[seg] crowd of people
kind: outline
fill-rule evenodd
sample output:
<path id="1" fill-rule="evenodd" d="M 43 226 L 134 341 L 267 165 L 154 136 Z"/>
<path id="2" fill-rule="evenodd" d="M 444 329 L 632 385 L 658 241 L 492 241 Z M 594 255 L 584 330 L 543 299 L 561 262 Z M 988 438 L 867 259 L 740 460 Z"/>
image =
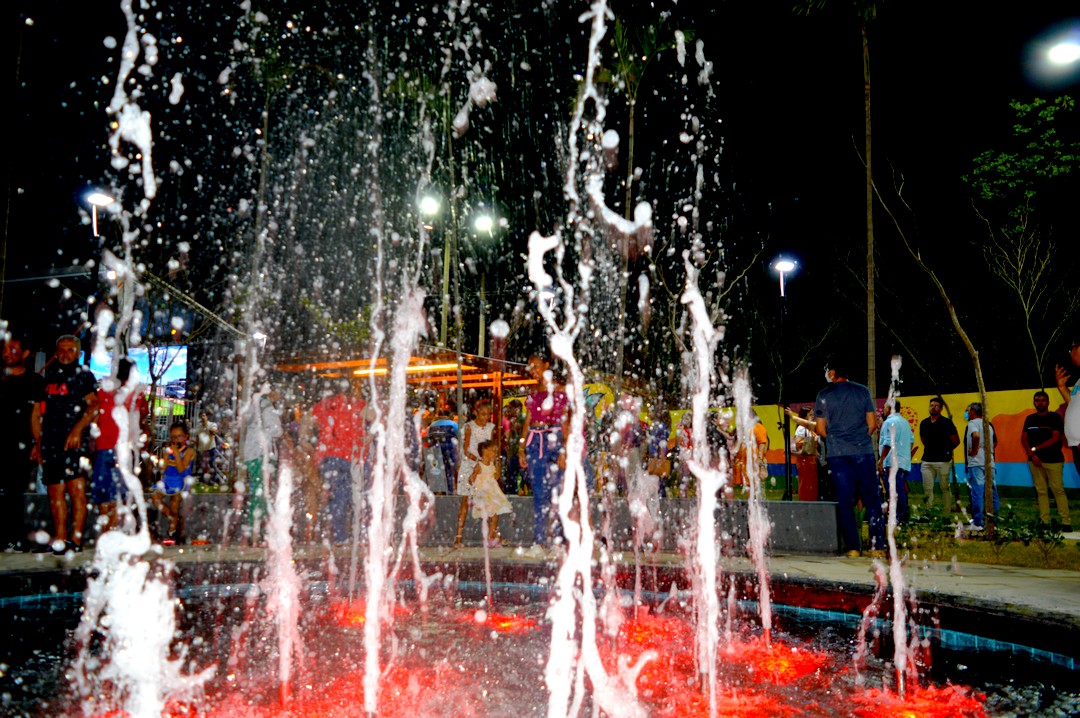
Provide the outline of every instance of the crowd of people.
<path id="1" fill-rule="evenodd" d="M 817 450 L 803 450 L 809 443 L 822 443 L 826 481 L 820 482 L 838 505 L 838 523 L 845 555 L 858 556 L 863 549 L 856 508 L 861 503 L 868 523 L 871 555 L 884 555 L 886 511 L 891 497 L 896 496 L 896 519 L 903 523 L 909 518 L 908 480 L 916 450 L 913 431 L 900 412 L 900 401 L 892 398 L 885 406 L 881 423 L 867 387 L 848 380 L 848 366 L 832 360 L 824 371 L 828 385 L 817 395 L 811 420 L 809 412 L 791 416 L 798 426 L 795 439 L 801 499 L 804 464 L 816 489 L 820 481 L 819 466 L 806 459 Z M 1063 402 L 1057 412 L 1050 412 L 1050 394 L 1040 390 L 1033 395 L 1034 412 L 1025 418 L 1020 440 L 1029 464 L 1041 522 L 1066 532 L 1073 531 L 1063 481 L 1065 447 L 1071 447 L 1074 462 L 1080 472 L 1080 402 L 1076 399 L 1080 386 L 1075 377 L 1080 366 L 1080 336 L 1074 336 L 1069 348 L 1072 367 L 1056 366 L 1055 380 Z M 943 414 L 944 400 L 936 396 L 929 401 L 928 417 L 919 424 L 919 436 L 923 449 L 921 471 L 926 507 L 934 506 L 936 484 L 940 485 L 946 513 L 954 507 L 950 485 L 954 450 L 962 445 L 970 512 L 969 531 L 980 531 L 985 527 L 987 471 L 996 477 L 993 455 L 999 440 L 992 424 L 985 418 L 981 402 L 969 403 L 964 413 L 966 423 L 963 439 L 952 420 Z M 996 479 L 991 482 L 991 511 L 996 515 L 1001 511 Z M 1053 495 L 1058 516 L 1051 519 L 1049 497 Z M 880 436 L 876 463 L 872 436 Z M 888 485 L 888 476 L 895 476 L 895 485 Z"/>
<path id="2" fill-rule="evenodd" d="M 136 520 L 127 506 L 130 488 L 116 451 L 119 436 L 137 437 L 135 460 L 150 431 L 145 389 L 129 379 L 134 364 L 121 357 L 114 377 L 98 381 L 79 361 L 82 349 L 78 337 L 62 335 L 40 375 L 27 367 L 29 352 L 18 335 L 9 335 L 2 345 L 4 372 L 0 390 L 0 438 L 11 472 L 0 495 L 4 548 L 61 554 L 82 551 L 88 503 L 96 505 L 102 531 Z M 527 373 L 537 382 L 528 395 L 508 401 L 499 413 L 486 397 L 474 402 L 467 422 L 443 403 L 431 411 L 418 407 L 407 420 L 405 460 L 435 494 L 460 496 L 455 545 L 460 545 L 468 516 L 484 523 L 483 540 L 492 546 L 504 545 L 498 518 L 513 511 L 508 495 L 532 495 L 534 512 L 533 544 L 541 550 L 562 534 L 554 509 L 566 466 L 573 406 L 548 357 L 536 353 L 528 360 Z M 371 479 L 372 408 L 367 405 L 361 383 L 342 380 L 311 405 L 281 408 L 281 395 L 267 383 L 251 394 L 241 411 L 241 471 L 233 478 L 242 542 L 264 544 L 271 483 L 284 456 L 297 474 L 305 521 L 303 540 L 350 541 L 358 513 L 367 518 L 366 491 Z M 908 482 L 916 452 L 914 434 L 896 398 L 888 401 L 880 417 L 867 388 L 848 379 L 848 367 L 833 359 L 826 368 L 827 384 L 811 407 L 789 413 L 796 426 L 791 447 L 797 473 L 799 501 L 835 500 L 843 551 L 850 556 L 863 552 L 857 506 L 862 505 L 869 528 L 869 553 L 885 551 L 885 524 L 890 497 L 895 497 L 898 522 L 909 520 Z M 689 411 L 672 425 L 672 411 L 644 411 L 640 400 L 623 394 L 595 421 L 587 421 L 580 464 L 592 491 L 628 497 L 635 520 L 655 526 L 660 496 L 688 496 L 692 492 L 694 444 Z M 919 427 L 924 505 L 932 507 L 938 485 L 946 511 L 955 506 L 950 485 L 954 450 L 963 444 L 972 531 L 984 526 L 986 512 L 1000 510 L 995 480 L 990 507 L 983 506 L 987 472 L 984 445 L 996 446 L 998 437 L 977 401 L 967 405 L 963 437 L 944 411 L 944 400 L 934 396 Z M 1068 382 L 1080 365 L 1080 339 L 1070 347 L 1073 368 L 1057 367 L 1056 380 L 1064 404 L 1050 412 L 1050 396 L 1042 390 L 1033 396 L 1034 413 L 1026 417 L 1020 442 L 1029 461 L 1041 521 L 1072 530 L 1063 480 L 1064 446 L 1074 447 L 1073 460 L 1080 461 L 1080 402 Z M 166 542 L 184 540 L 184 497 L 203 471 L 205 454 L 215 450 L 214 430 L 204 427 L 193 443 L 186 423 L 178 420 L 143 478 L 167 527 L 159 538 Z M 710 461 L 731 467 L 726 499 L 767 474 L 768 432 L 755 414 L 745 440 L 736 433 L 733 410 L 709 411 L 706 432 Z M 40 478 L 48 497 L 52 526 L 28 540 L 23 494 Z M 1052 496 L 1057 516 L 1049 516 Z"/>

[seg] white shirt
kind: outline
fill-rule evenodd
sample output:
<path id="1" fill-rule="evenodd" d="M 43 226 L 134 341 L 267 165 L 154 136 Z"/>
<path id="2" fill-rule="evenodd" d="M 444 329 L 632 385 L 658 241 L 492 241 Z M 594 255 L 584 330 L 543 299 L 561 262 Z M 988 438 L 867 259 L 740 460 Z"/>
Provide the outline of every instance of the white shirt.
<path id="1" fill-rule="evenodd" d="M 989 436 L 984 435 L 982 418 L 977 418 L 969 420 L 965 432 L 965 445 L 966 467 L 984 467 L 984 450 L 985 442 L 989 441 L 993 446 L 993 441 L 994 431 L 992 426 L 990 427 Z M 971 456 L 972 437 L 974 433 L 978 433 L 980 444 L 975 456 Z"/>
<path id="2" fill-rule="evenodd" d="M 1067 405 L 1064 420 L 1066 441 L 1069 447 L 1077 447 L 1080 443 L 1080 381 L 1073 388 L 1071 392 L 1069 405 Z"/>
<path id="3" fill-rule="evenodd" d="M 265 396 L 261 396 L 254 400 L 252 406 L 246 414 L 247 425 L 244 439 L 242 457 L 245 462 L 261 458 L 271 458 L 274 453 L 274 442 L 284 434 L 279 415 L 270 400 Z"/>

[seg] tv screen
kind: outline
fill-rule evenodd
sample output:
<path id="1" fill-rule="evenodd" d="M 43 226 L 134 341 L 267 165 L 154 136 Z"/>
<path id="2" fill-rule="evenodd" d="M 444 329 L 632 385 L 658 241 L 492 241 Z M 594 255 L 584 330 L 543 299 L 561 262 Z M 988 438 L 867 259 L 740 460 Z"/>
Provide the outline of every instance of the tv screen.
<path id="1" fill-rule="evenodd" d="M 140 381 L 149 386 L 151 382 L 151 353 L 154 367 L 154 374 L 158 375 L 157 387 L 159 394 L 169 398 L 182 399 L 186 398 L 187 356 L 187 345 L 156 347 L 151 351 L 145 347 L 131 348 L 127 354 L 135 363 Z M 98 380 L 111 375 L 111 353 L 100 356 L 91 355 L 90 369 Z"/>

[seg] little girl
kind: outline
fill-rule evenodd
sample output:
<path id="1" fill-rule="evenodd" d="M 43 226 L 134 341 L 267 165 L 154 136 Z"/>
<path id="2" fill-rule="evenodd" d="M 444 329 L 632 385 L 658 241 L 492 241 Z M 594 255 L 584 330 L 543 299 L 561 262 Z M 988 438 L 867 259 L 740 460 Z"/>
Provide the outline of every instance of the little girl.
<path id="1" fill-rule="evenodd" d="M 494 438 L 495 424 L 491 421 L 492 407 L 488 401 L 482 399 L 474 407 L 475 418 L 465 425 L 456 486 L 457 492 L 461 497 L 455 543 L 455 547 L 462 546 L 462 535 L 472 489 L 470 480 L 479 457 L 479 445 Z"/>
<path id="2" fill-rule="evenodd" d="M 512 513 L 512 507 L 499 485 L 497 460 L 499 449 L 497 442 L 492 439 L 479 444 L 478 448 L 480 460 L 475 466 L 467 482 L 471 485 L 471 510 L 473 517 L 482 520 L 489 519 L 487 542 L 489 547 L 497 547 L 502 545 L 502 538 L 498 531 L 498 515 Z"/>
<path id="3" fill-rule="evenodd" d="M 167 545 L 171 545 L 181 540 L 182 526 L 182 518 L 181 505 L 184 493 L 188 491 L 193 483 L 192 471 L 196 456 L 194 448 L 189 445 L 189 435 L 186 423 L 178 420 L 170 429 L 170 440 L 162 456 L 165 469 L 162 478 L 155 487 L 152 504 L 168 517 L 168 537 L 162 542 Z"/>

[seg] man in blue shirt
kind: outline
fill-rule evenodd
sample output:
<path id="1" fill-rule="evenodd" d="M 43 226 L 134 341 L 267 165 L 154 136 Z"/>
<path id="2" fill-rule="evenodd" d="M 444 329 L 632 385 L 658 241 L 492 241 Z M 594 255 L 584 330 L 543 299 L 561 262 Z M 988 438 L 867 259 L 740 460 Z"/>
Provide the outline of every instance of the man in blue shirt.
<path id="1" fill-rule="evenodd" d="M 865 508 L 870 530 L 871 556 L 884 556 L 885 539 L 881 492 L 877 476 L 873 451 L 872 434 L 877 427 L 877 416 L 874 403 L 866 386 L 847 380 L 847 366 L 837 360 L 831 360 L 826 367 L 825 377 L 830 384 L 820 391 L 816 399 L 814 412 L 816 433 L 826 439 L 828 469 L 834 485 L 838 507 L 838 522 L 845 553 L 850 558 L 860 554 L 860 532 L 855 513 L 856 500 L 861 499 Z"/>
<path id="2" fill-rule="evenodd" d="M 908 421 L 901 416 L 899 399 L 895 399 L 886 403 L 883 410 L 884 422 L 880 430 L 879 447 L 878 472 L 885 475 L 886 481 L 896 465 L 896 476 L 895 480 L 897 500 L 896 514 L 898 523 L 907 523 L 909 516 L 909 506 L 907 492 L 907 480 L 911 467 L 913 432 Z"/>

